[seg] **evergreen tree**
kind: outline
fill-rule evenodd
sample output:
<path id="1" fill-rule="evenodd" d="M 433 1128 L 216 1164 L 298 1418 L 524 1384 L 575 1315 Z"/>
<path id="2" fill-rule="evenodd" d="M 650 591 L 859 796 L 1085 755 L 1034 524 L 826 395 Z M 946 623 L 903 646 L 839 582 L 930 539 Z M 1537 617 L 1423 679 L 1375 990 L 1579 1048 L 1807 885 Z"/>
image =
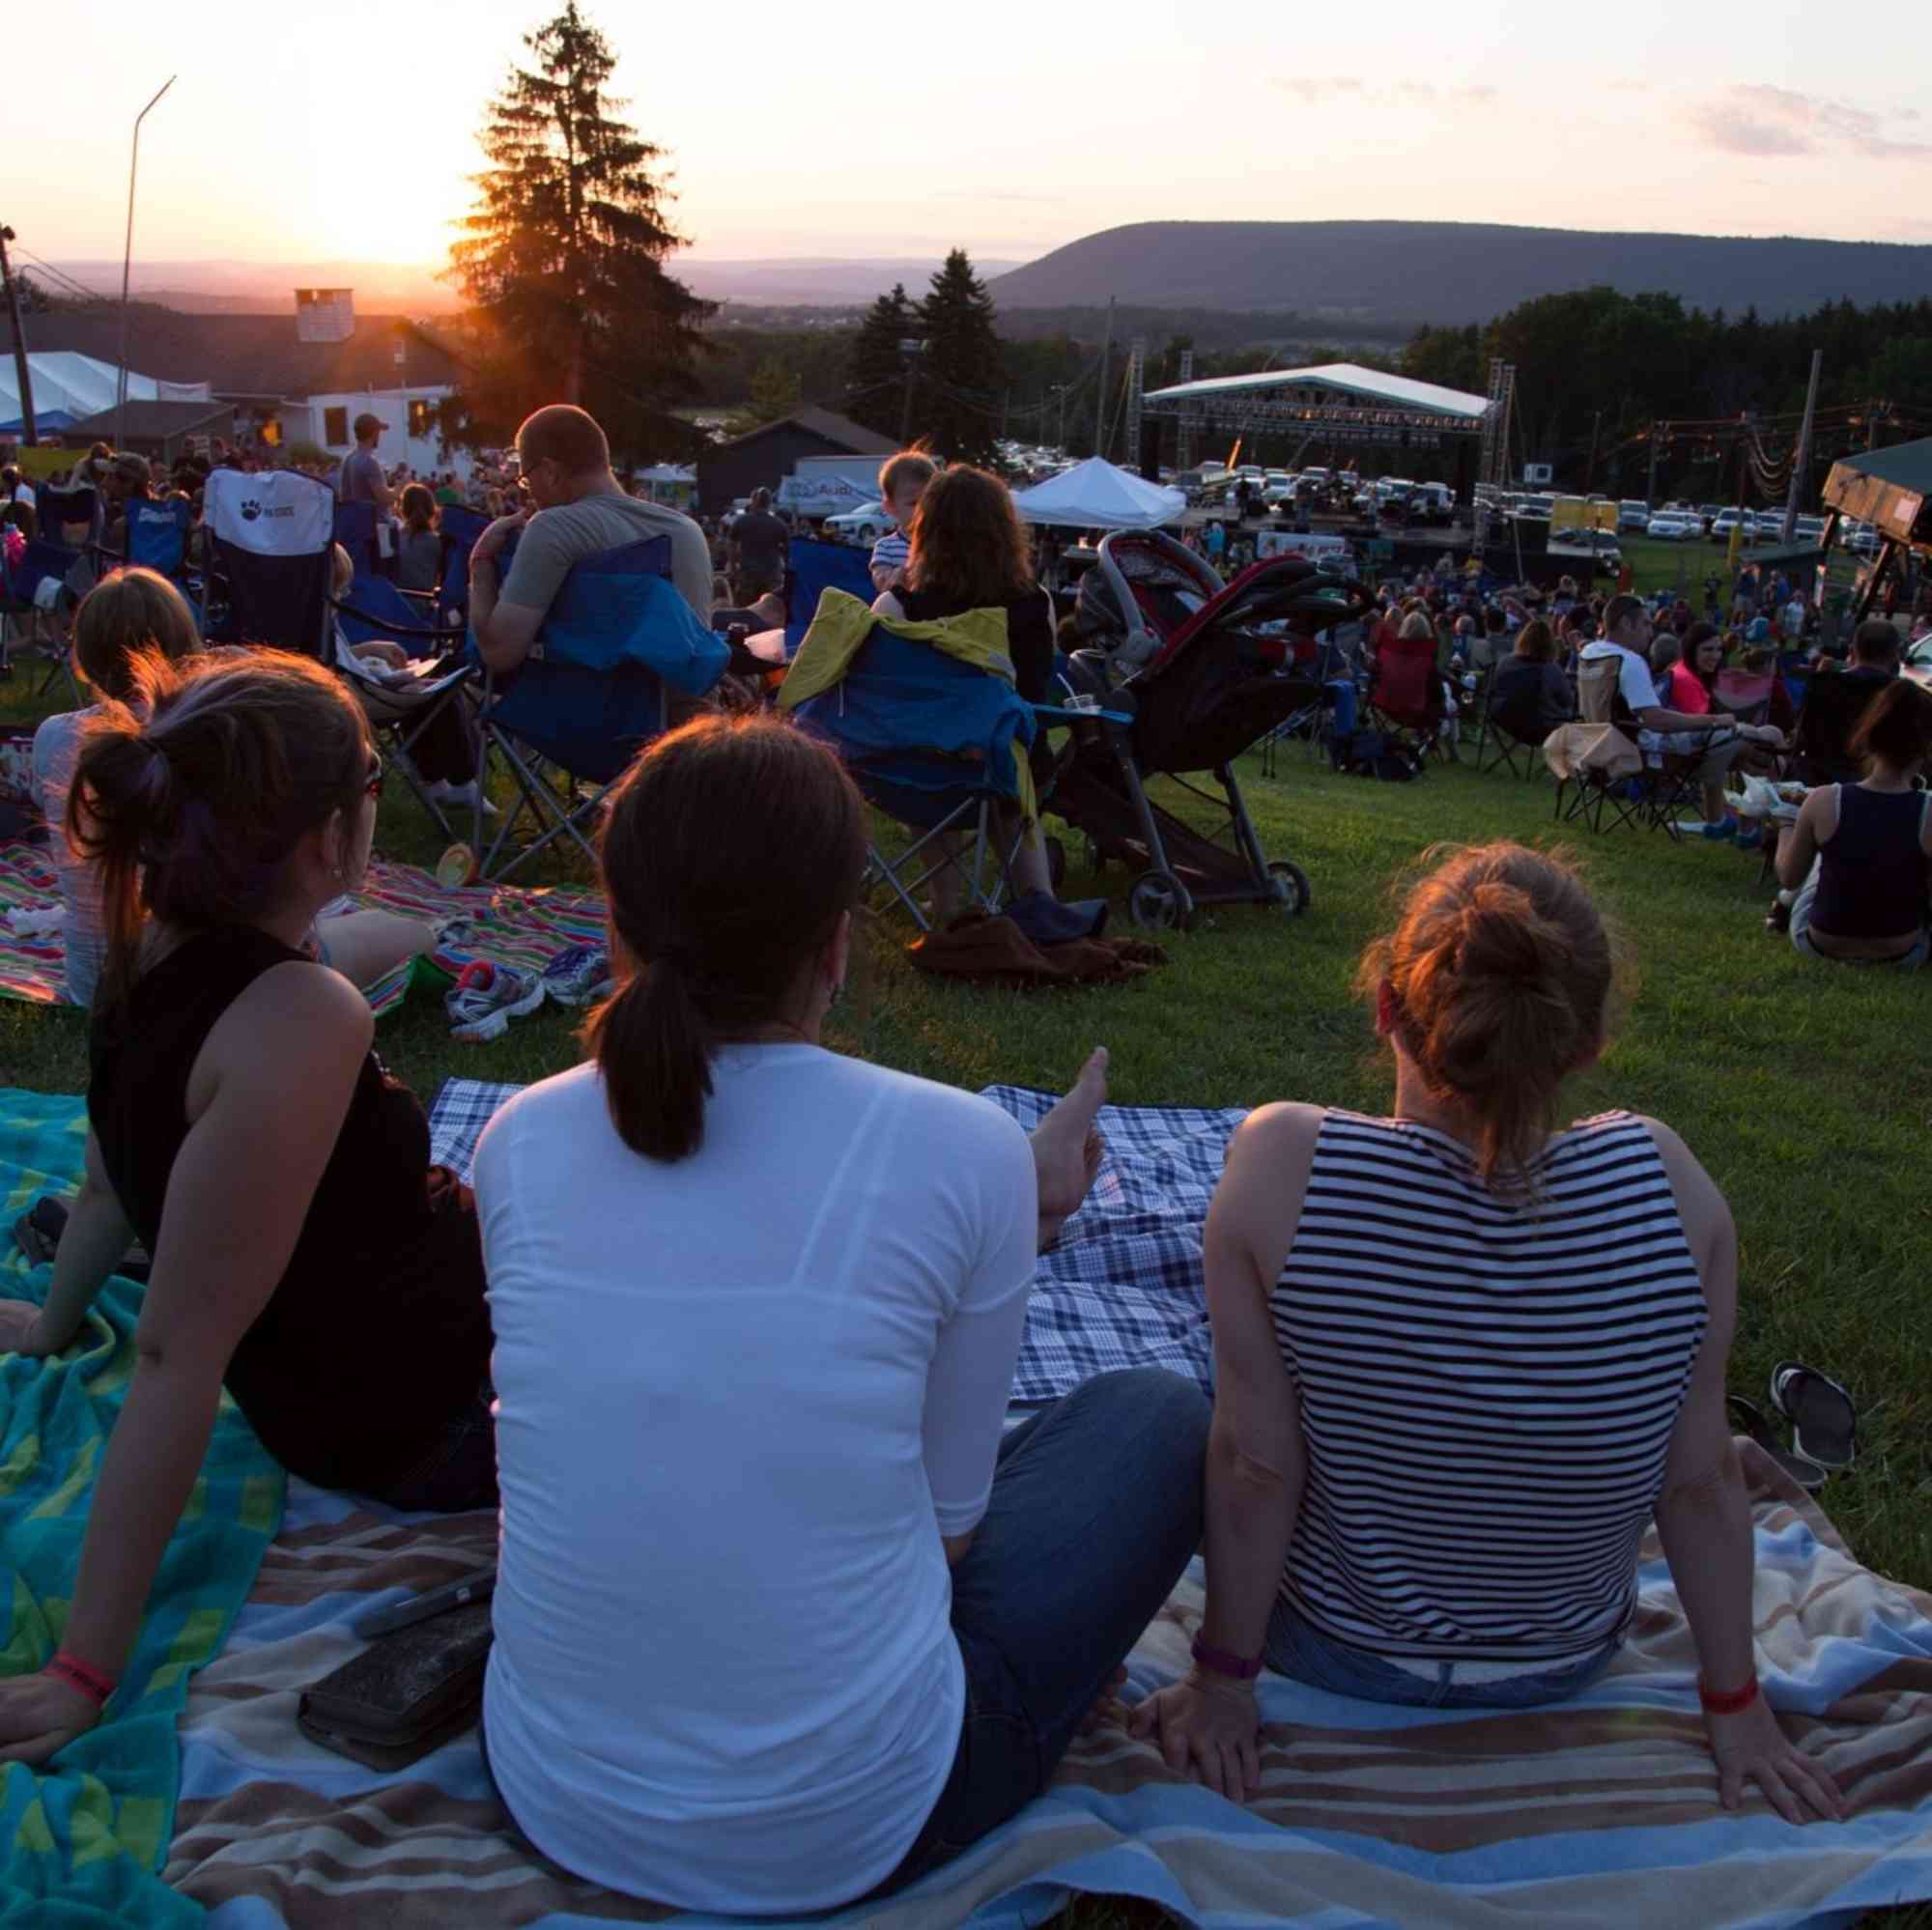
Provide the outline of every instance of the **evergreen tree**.
<path id="1" fill-rule="evenodd" d="M 773 355 L 761 360 L 753 373 L 748 400 L 734 426 L 734 433 L 744 433 L 795 412 L 803 402 L 803 385 L 799 374 Z"/>
<path id="2" fill-rule="evenodd" d="M 895 284 L 891 294 L 878 297 L 865 316 L 848 362 L 845 414 L 885 437 L 900 436 L 903 405 L 904 362 L 899 343 L 917 335 L 917 317 L 902 284 Z"/>
<path id="3" fill-rule="evenodd" d="M 567 0 L 561 14 L 524 37 L 535 69 L 513 65 L 503 91 L 489 106 L 480 141 L 492 165 L 473 179 L 479 198 L 451 252 L 449 274 L 474 304 L 481 344 L 466 386 L 463 429 L 488 440 L 544 402 L 574 401 L 595 414 L 618 448 L 644 458 L 687 443 L 691 433 L 668 414 L 670 403 L 690 390 L 700 321 L 714 310 L 665 270 L 666 259 L 684 241 L 668 223 L 668 191 L 655 171 L 664 155 L 617 115 L 628 104 L 606 94 L 615 58 L 603 35 Z"/>
<path id="4" fill-rule="evenodd" d="M 989 465 L 995 458 L 995 440 L 1006 377 L 1003 348 L 996 331 L 994 301 L 974 272 L 965 250 L 954 248 L 932 279 L 928 294 L 920 306 L 918 332 L 925 345 L 919 360 L 913 413 L 915 425 L 940 456 L 948 460 Z"/>

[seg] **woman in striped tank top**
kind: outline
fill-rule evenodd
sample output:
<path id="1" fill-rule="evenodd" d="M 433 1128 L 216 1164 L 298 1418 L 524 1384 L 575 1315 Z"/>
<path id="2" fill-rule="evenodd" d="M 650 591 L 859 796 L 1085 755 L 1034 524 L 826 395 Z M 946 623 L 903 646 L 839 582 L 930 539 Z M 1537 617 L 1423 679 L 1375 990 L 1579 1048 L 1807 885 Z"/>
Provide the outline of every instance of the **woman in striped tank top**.
<path id="1" fill-rule="evenodd" d="M 1700 1696 L 1726 1808 L 1751 1780 L 1788 1820 L 1843 1814 L 1832 1778 L 1790 1745 L 1756 1689 L 1751 1615 L 1752 1541 L 1740 1466 L 1725 1419 L 1724 1379 L 1736 1311 L 1736 1235 L 1723 1198 L 1677 1135 L 1658 1121 L 1616 1112 L 1555 1130 L 1561 1087 L 1604 1051 L 1614 958 L 1602 920 L 1579 880 L 1554 859 L 1502 842 L 1454 856 L 1410 892 L 1395 932 L 1369 951 L 1359 978 L 1396 1062 L 1395 1116 L 1382 1120 L 1298 1103 L 1263 1107 L 1236 1134 L 1207 1225 L 1205 1262 L 1218 1378 L 1207 1488 L 1208 1605 L 1189 1678 L 1140 1706 L 1136 1732 L 1159 1734 L 1168 1760 L 1238 1800 L 1259 1778 L 1253 1679 L 1264 1663 L 1321 1688 L 1375 1700 L 1435 1706 L 1530 1706 L 1574 1694 L 1613 1659 L 1634 1612 L 1638 1542 L 1653 1514 L 1698 1652 Z"/>

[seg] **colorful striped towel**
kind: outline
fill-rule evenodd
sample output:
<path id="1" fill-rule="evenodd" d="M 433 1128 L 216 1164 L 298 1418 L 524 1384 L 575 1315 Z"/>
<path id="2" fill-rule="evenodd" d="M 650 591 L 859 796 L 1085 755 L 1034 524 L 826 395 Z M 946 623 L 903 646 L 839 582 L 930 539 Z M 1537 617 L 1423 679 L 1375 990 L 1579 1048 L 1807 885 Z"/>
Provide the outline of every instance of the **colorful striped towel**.
<path id="1" fill-rule="evenodd" d="M 360 908 L 384 910 L 437 924 L 455 919 L 470 920 L 477 928 L 465 952 L 538 973 L 557 952 L 575 944 L 606 942 L 606 910 L 601 894 L 582 887 L 442 886 L 426 869 L 377 859 L 354 903 Z M 65 964 L 62 936 L 39 928 L 40 915 L 60 910 L 59 885 L 46 846 L 14 841 L 0 844 L 0 996 L 51 1005 L 61 1000 Z M 378 1016 L 392 1010 L 405 997 L 413 978 L 412 963 L 404 963 L 366 990 Z"/>
<path id="2" fill-rule="evenodd" d="M 200 1481 L 164 1556 L 136 1649 L 103 1723 L 69 1746 L 44 1771 L 0 1765 L 0 1919 L 53 1930 L 73 1926 L 165 1926 L 199 1921 L 200 1909 L 156 1880 L 173 1831 L 179 1767 L 176 1723 L 186 1700 L 188 1677 L 218 1652 L 281 1521 L 285 1477 L 224 1395 Z M 134 1366 L 132 1335 L 142 1290 L 116 1278 L 97 1300 L 82 1337 L 52 1361 L 0 1354 L 0 1592 L 8 1615 L 0 1672 L 34 1670 L 57 1648 L 65 1626 L 97 1473 Z M 83 1101 L 0 1089 L 1 1297 L 43 1299 L 51 1269 L 30 1269 L 6 1231 L 42 1192 L 71 1193 L 79 1181 L 85 1134 Z"/>
<path id="3" fill-rule="evenodd" d="M 1860 1568 L 1813 1503 L 1766 1470 L 1755 1492 L 1758 1645 L 1768 1692 L 1801 1745 L 1820 1754 L 1854 1802 L 1849 1823 L 1791 1828 L 1755 1799 L 1736 1817 L 1722 1814 L 1695 1704 L 1693 1650 L 1653 1536 L 1644 1548 L 1639 1613 L 1626 1654 L 1587 1693 L 1557 1709 L 1436 1713 L 1357 1703 L 1265 1674 L 1263 1792 L 1241 1807 L 1168 1772 L 1155 1748 L 1112 1726 L 1077 1742 L 1047 1793 L 991 1837 L 895 1900 L 813 1920 L 832 1930 L 1041 1924 L 1079 1891 L 1144 1898 L 1203 1930 L 1432 1925 L 1446 1930 L 1643 1923 L 1713 1930 L 1845 1922 L 1864 1908 L 1932 1898 L 1932 1602 Z M 286 1521 L 221 1657 L 194 1679 L 184 1722 L 182 1794 L 165 1880 L 211 1910 L 214 1930 L 355 1930 L 372 1923 L 434 1930 L 585 1930 L 647 1921 L 702 1922 L 576 1881 L 528 1856 L 508 1833 L 472 1731 L 397 1775 L 374 1772 L 320 1749 L 295 1726 L 299 1690 L 359 1650 L 349 1624 L 364 1608 L 456 1578 L 493 1557 L 495 1514 L 411 1518 L 292 1481 Z M 1184 1580 L 1130 1657 L 1130 1700 L 1179 1675 L 1203 1606 L 1198 1572 Z"/>

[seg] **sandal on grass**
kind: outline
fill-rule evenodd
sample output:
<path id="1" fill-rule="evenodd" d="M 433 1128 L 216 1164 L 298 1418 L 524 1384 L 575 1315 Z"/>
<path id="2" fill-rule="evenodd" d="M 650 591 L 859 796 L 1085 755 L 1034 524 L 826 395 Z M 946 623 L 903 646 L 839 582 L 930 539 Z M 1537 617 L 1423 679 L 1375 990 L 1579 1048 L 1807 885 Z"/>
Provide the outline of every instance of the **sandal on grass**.
<path id="1" fill-rule="evenodd" d="M 1732 1426 L 1747 1436 L 1790 1478 L 1808 1491 L 1814 1491 L 1823 1486 L 1829 1470 L 1805 1454 L 1785 1449 L 1777 1441 L 1769 1418 L 1757 1405 L 1743 1396 L 1732 1394 L 1725 1398 Z"/>
<path id="2" fill-rule="evenodd" d="M 1774 1367 L 1770 1379 L 1771 1402 L 1793 1423 L 1794 1445 L 1800 1454 L 1833 1472 L 1849 1468 L 1856 1459 L 1857 1433 L 1856 1409 L 1848 1391 L 1836 1381 L 1798 1361 L 1783 1361 Z"/>

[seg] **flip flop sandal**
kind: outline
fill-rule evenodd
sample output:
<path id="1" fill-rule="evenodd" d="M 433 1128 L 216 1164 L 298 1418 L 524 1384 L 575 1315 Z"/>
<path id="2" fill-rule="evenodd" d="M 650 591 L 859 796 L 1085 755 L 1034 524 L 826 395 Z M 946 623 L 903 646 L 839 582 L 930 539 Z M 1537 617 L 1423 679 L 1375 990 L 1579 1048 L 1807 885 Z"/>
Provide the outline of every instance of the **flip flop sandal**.
<path id="1" fill-rule="evenodd" d="M 1746 1397 L 1733 1394 L 1726 1397 L 1727 1409 L 1734 1429 L 1746 1434 L 1788 1476 L 1808 1491 L 1816 1491 L 1827 1479 L 1827 1469 L 1809 1456 L 1785 1449 L 1777 1441 L 1770 1421 L 1763 1410 Z"/>
<path id="2" fill-rule="evenodd" d="M 1857 1443 L 1856 1407 L 1846 1388 L 1799 1361 L 1782 1361 L 1772 1369 L 1769 1391 L 1772 1402 L 1792 1423 L 1796 1451 L 1831 1471 L 1842 1471 L 1855 1463 Z"/>

